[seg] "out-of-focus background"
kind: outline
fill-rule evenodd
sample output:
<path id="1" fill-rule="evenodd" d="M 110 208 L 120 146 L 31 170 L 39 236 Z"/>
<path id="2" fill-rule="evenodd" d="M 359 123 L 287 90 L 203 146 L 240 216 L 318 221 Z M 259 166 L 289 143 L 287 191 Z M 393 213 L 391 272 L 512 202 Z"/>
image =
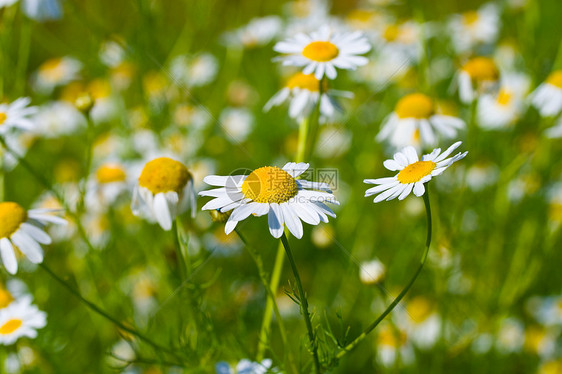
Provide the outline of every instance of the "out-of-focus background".
<path id="1" fill-rule="evenodd" d="M 305 226 L 302 240 L 290 239 L 318 331 L 325 364 L 334 373 L 562 373 L 562 296 L 561 292 L 562 146 L 557 116 L 543 116 L 531 102 L 531 94 L 554 70 L 562 68 L 560 21 L 562 2 L 553 0 L 459 1 L 253 1 L 195 0 L 155 1 L 0 0 L 0 101 L 8 103 L 27 96 L 37 108 L 35 131 L 2 134 L 26 161 L 42 174 L 77 213 L 66 227 L 49 227 L 54 244 L 45 247 L 45 263 L 91 302 L 176 354 L 161 352 L 95 314 L 45 272 L 22 257 L 15 277 L 0 269 L 1 288 L 24 290 L 47 315 L 47 324 L 34 339 L 24 338 L 0 349 L 0 373 L 200 373 L 239 368 L 241 359 L 255 360 L 266 295 L 253 259 L 235 232 L 226 237 L 223 223 L 213 223 L 208 212 L 198 211 L 195 219 L 181 215 L 195 272 L 183 282 L 174 235 L 131 214 L 131 192 L 144 164 L 152 158 L 169 155 L 184 163 L 193 175 L 196 191 L 209 188 L 201 180 L 208 174 L 227 175 L 237 169 L 284 164 L 295 159 L 299 123 L 288 116 L 287 104 L 264 112 L 263 107 L 295 70 L 275 61 L 274 43 L 300 32 L 310 32 L 327 23 L 335 30 L 363 30 L 373 45 L 367 65 L 355 71 L 341 71 L 329 87 L 354 94 L 339 99 L 342 111 L 319 126 L 316 149 L 308 161 L 313 168 L 333 175 L 333 191 L 342 205 L 334 208 L 338 217 L 318 226 Z M 423 200 L 415 196 L 376 204 L 366 197 L 363 179 L 393 176 L 381 163 L 392 156 L 393 148 L 374 139 L 399 99 L 411 92 L 423 92 L 436 100 L 442 110 L 466 121 L 468 129 L 438 143 L 443 150 L 459 139 L 468 155 L 430 183 L 434 228 L 428 263 L 405 299 L 379 327 L 339 362 L 329 361 L 339 344 L 351 341 L 385 309 L 413 275 L 423 251 L 426 229 Z M 495 126 L 493 111 L 479 111 L 459 100 L 456 79 L 463 64 L 473 56 L 488 56 L 496 62 L 501 76 L 524 82 L 520 100 L 507 120 Z M 290 373 L 284 351 L 292 351 L 299 372 L 312 372 L 304 325 L 296 304 L 285 293 L 294 277 L 285 263 L 276 299 L 289 333 L 287 346 L 283 344 L 274 318 L 266 357 L 273 359 L 271 367 Z M 60 203 L 30 172 L 0 147 L 2 162 L 2 200 L 17 202 L 25 207 L 60 207 Z M 267 217 L 251 217 L 238 225 L 249 246 L 259 253 L 267 273 L 271 273 L 279 243 L 267 231 Z M 97 172 L 108 163 L 121 165 L 127 176 L 116 196 L 106 200 L 97 193 L 104 181 Z M 492 14 L 481 27 L 496 28 L 480 39 L 468 25 Z M 86 94 L 95 102 L 88 120 L 75 104 Z M 92 246 L 87 245 L 74 221 L 79 216 Z M 198 198 L 199 208 L 209 199 Z"/>

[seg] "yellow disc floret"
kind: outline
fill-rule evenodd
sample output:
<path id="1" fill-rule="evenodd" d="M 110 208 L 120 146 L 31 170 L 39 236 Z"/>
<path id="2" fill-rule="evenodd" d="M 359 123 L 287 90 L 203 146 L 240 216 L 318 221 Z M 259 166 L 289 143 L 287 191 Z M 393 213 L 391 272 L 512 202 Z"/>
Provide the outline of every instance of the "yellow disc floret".
<path id="1" fill-rule="evenodd" d="M 96 172 L 96 177 L 99 183 L 102 184 L 117 182 L 121 182 L 125 181 L 126 177 L 126 173 L 122 167 L 116 164 L 106 164 L 99 167 Z"/>
<path id="2" fill-rule="evenodd" d="M 407 184 L 419 182 L 422 178 L 430 174 L 436 168 L 436 163 L 432 161 L 419 161 L 409 165 L 400 171 L 397 177 L 398 181 L 403 184 Z"/>
<path id="3" fill-rule="evenodd" d="M 547 83 L 555 86 L 562 89 L 562 70 L 559 70 L 555 71 L 549 75 L 546 81 Z M 0 119 L 0 124 L 1 122 L 1 117 Z"/>
<path id="4" fill-rule="evenodd" d="M 398 25 L 391 25 L 387 27 L 386 28 L 383 33 L 383 38 L 388 42 L 392 42 L 396 40 L 399 37 L 400 33 L 400 29 Z"/>
<path id="5" fill-rule="evenodd" d="M 7 335 L 12 333 L 17 330 L 22 326 L 23 322 L 21 319 L 10 319 L 0 327 L 0 335 Z"/>
<path id="6" fill-rule="evenodd" d="M 0 125 L 1 125 L 5 122 L 7 118 L 7 114 L 4 112 L 0 112 Z"/>
<path id="7" fill-rule="evenodd" d="M 277 167 L 273 167 L 267 166 L 254 170 L 245 180 L 242 186 L 242 191 L 245 197 L 249 198 L 258 203 L 283 203 L 288 201 L 298 193 L 298 187 L 295 179 L 285 171 Z"/>
<path id="8" fill-rule="evenodd" d="M 19 229 L 20 225 L 27 220 L 27 214 L 26 210 L 16 203 L 12 202 L 2 202 L 0 205 L 0 238 L 6 238 L 11 236 L 15 232 Z"/>
<path id="9" fill-rule="evenodd" d="M 0 309 L 7 307 L 14 299 L 10 292 L 2 287 L 1 285 L 0 288 Z"/>
<path id="10" fill-rule="evenodd" d="M 513 96 L 512 93 L 507 90 L 503 89 L 501 89 L 498 94 L 497 99 L 497 103 L 500 105 L 505 106 L 510 104 Z"/>
<path id="11" fill-rule="evenodd" d="M 310 43 L 303 49 L 302 54 L 305 57 L 311 60 L 319 62 L 324 62 L 332 60 L 339 55 L 339 50 L 337 46 L 332 43 L 328 41 L 315 41 Z"/>
<path id="12" fill-rule="evenodd" d="M 50 81 L 56 82 L 62 79 L 64 76 L 63 60 L 60 58 L 54 58 L 47 61 L 40 66 L 39 70 L 40 74 Z"/>
<path id="13" fill-rule="evenodd" d="M 313 92 L 318 92 L 320 87 L 320 82 L 313 74 L 307 75 L 300 72 L 290 77 L 285 86 L 290 89 L 296 88 L 300 89 L 304 89 Z M 327 81 L 323 81 L 323 91 L 326 92 L 327 88 Z"/>
<path id="14" fill-rule="evenodd" d="M 400 99 L 396 105 L 395 112 L 399 118 L 415 118 L 420 119 L 424 118 L 426 119 L 434 114 L 434 105 L 433 100 L 429 97 L 423 94 L 417 93 L 407 95 Z"/>
<path id="15" fill-rule="evenodd" d="M 477 57 L 470 60 L 463 66 L 462 70 L 468 73 L 471 78 L 476 81 L 494 81 L 498 80 L 499 76 L 499 71 L 496 65 L 492 59 L 485 57 Z"/>
<path id="16" fill-rule="evenodd" d="M 146 164 L 139 178 L 139 186 L 146 188 L 154 194 L 174 191 L 180 194 L 183 189 L 191 178 L 191 175 L 185 166 L 181 163 L 169 158 L 163 157 L 152 160 Z"/>
<path id="17" fill-rule="evenodd" d="M 398 348 L 405 344 L 407 340 L 407 336 L 405 332 L 401 331 L 394 330 L 394 329 L 387 325 L 382 328 L 378 336 L 378 344 L 384 346 Z"/>
<path id="18" fill-rule="evenodd" d="M 412 320 L 419 323 L 424 321 L 432 314 L 434 307 L 432 303 L 428 299 L 424 297 L 419 296 L 412 299 L 407 305 L 407 311 Z"/>
<path id="19" fill-rule="evenodd" d="M 477 11 L 468 11 L 463 14 L 463 20 L 465 25 L 470 26 L 474 25 L 479 19 L 479 15 Z"/>

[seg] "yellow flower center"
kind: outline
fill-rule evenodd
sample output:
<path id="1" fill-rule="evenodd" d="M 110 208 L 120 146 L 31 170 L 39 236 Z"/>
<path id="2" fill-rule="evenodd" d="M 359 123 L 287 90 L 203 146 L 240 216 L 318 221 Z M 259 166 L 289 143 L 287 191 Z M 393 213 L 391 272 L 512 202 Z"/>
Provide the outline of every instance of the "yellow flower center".
<path id="1" fill-rule="evenodd" d="M 366 23 L 370 22 L 373 18 L 375 14 L 373 11 L 362 9 L 354 9 L 348 14 L 347 19 L 352 22 L 365 23 Z"/>
<path id="2" fill-rule="evenodd" d="M 7 114 L 4 112 L 0 112 L 0 125 L 1 125 L 5 122 L 7 118 Z"/>
<path id="3" fill-rule="evenodd" d="M 497 103 L 500 105 L 505 106 L 510 104 L 513 96 L 508 90 L 502 89 L 501 89 L 498 94 L 497 99 Z"/>
<path id="4" fill-rule="evenodd" d="M 562 88 L 562 70 L 557 70 L 550 74 L 547 79 L 546 82 L 559 88 Z"/>
<path id="5" fill-rule="evenodd" d="M 463 20 L 465 25 L 470 26 L 474 25 L 479 19 L 479 15 L 478 12 L 474 11 L 470 11 L 463 14 Z"/>
<path id="6" fill-rule="evenodd" d="M 313 74 L 307 75 L 300 72 L 290 77 L 285 86 L 290 89 L 296 88 L 303 89 L 313 92 L 318 92 L 320 87 L 320 82 Z M 327 82 L 323 80 L 323 91 L 326 92 L 327 88 Z"/>
<path id="7" fill-rule="evenodd" d="M 386 41 L 390 42 L 395 41 L 398 37 L 400 33 L 400 29 L 399 26 L 395 25 L 391 25 L 387 27 L 386 28 L 383 33 L 383 37 Z"/>
<path id="8" fill-rule="evenodd" d="M 4 325 L 0 326 L 0 335 L 7 335 L 12 333 L 18 329 L 22 326 L 23 322 L 21 319 L 12 319 L 7 321 Z"/>
<path id="9" fill-rule="evenodd" d="M 5 288 L 0 287 L 0 309 L 7 307 L 14 299 L 8 290 L 4 289 Z"/>
<path id="10" fill-rule="evenodd" d="M 52 81 L 58 81 L 62 79 L 64 75 L 64 71 L 62 63 L 62 59 L 58 58 L 54 58 L 56 59 L 51 59 L 42 64 L 39 70 L 40 70 L 41 74 L 47 78 Z"/>
<path id="11" fill-rule="evenodd" d="M 493 60 L 489 58 L 485 57 L 477 57 L 470 60 L 463 66 L 462 70 L 468 73 L 471 78 L 476 81 L 496 81 L 499 77 L 499 72 L 497 67 Z"/>
<path id="12" fill-rule="evenodd" d="M 19 204 L 12 202 L 2 202 L 0 205 L 0 238 L 6 238 L 10 237 L 13 233 L 17 231 L 21 224 L 27 220 L 27 214 L 26 210 L 22 208 Z"/>
<path id="13" fill-rule="evenodd" d="M 409 165 L 400 171 L 397 177 L 398 181 L 403 184 L 407 184 L 414 183 L 420 181 L 424 177 L 430 174 L 436 167 L 436 163 L 432 161 L 419 161 Z"/>
<path id="14" fill-rule="evenodd" d="M 389 326 L 385 326 L 385 327 L 381 329 L 378 338 L 378 343 L 383 346 L 392 347 L 396 348 L 402 346 L 406 342 L 407 338 L 407 334 L 401 331 L 396 331 Z"/>
<path id="15" fill-rule="evenodd" d="M 106 164 L 99 167 L 96 172 L 96 177 L 99 183 L 102 184 L 125 181 L 126 177 L 126 174 L 122 167 L 116 164 Z"/>
<path id="16" fill-rule="evenodd" d="M 302 54 L 305 57 L 311 60 L 319 62 L 324 62 L 332 60 L 339 55 L 339 50 L 336 45 L 328 41 L 314 41 L 309 44 L 303 49 Z"/>
<path id="17" fill-rule="evenodd" d="M 425 118 L 429 118 L 434 112 L 434 105 L 433 100 L 429 97 L 423 94 L 417 93 L 407 95 L 400 99 L 396 105 L 395 112 L 399 118 L 416 118 L 420 119 Z"/>
<path id="18" fill-rule="evenodd" d="M 422 322 L 426 320 L 432 313 L 434 308 L 432 303 L 427 299 L 423 297 L 415 297 L 408 303 L 407 307 L 407 311 L 409 315 L 413 320 L 415 322 Z"/>
<path id="19" fill-rule="evenodd" d="M 277 167 L 266 166 L 255 170 L 244 180 L 242 187 L 242 191 L 245 197 L 259 203 L 282 203 L 288 201 L 298 193 L 298 187 L 294 178 L 285 171 Z"/>
<path id="20" fill-rule="evenodd" d="M 185 166 L 181 163 L 169 158 L 163 157 L 152 160 L 146 164 L 139 178 L 139 186 L 146 188 L 155 194 L 165 192 L 175 191 L 180 195 L 182 190 L 191 178 L 191 175 Z"/>

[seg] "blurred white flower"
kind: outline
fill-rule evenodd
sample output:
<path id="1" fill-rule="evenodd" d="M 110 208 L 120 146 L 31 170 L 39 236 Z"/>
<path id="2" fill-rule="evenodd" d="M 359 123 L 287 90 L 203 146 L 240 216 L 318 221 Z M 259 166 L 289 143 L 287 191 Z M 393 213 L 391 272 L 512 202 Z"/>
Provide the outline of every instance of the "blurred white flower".
<path id="1" fill-rule="evenodd" d="M 39 109 L 38 113 L 32 119 L 36 126 L 35 132 L 43 137 L 50 138 L 54 138 L 63 135 L 68 135 L 74 132 L 80 128 L 85 128 L 87 124 L 85 117 L 72 105 L 63 101 L 55 101 L 42 105 Z"/>
<path id="2" fill-rule="evenodd" d="M 182 84 L 188 87 L 197 87 L 207 85 L 213 81 L 218 71 L 218 63 L 216 57 L 209 53 L 203 53 L 193 56 L 187 56 L 183 55 L 175 57 L 171 62 L 170 73 L 177 84 Z"/>
<path id="3" fill-rule="evenodd" d="M 245 141 L 251 131 L 254 124 L 254 117 L 251 111 L 245 108 L 232 108 L 228 107 L 223 110 L 220 115 L 219 120 L 222 128 L 225 133 L 228 140 L 237 143 Z"/>
<path id="4" fill-rule="evenodd" d="M 61 6 L 58 0 L 22 0 L 22 7 L 24 12 L 28 17 L 37 21 L 41 22 L 60 19 L 63 15 L 63 11 Z"/>
<path id="5" fill-rule="evenodd" d="M 549 75 L 545 81 L 538 86 L 531 96 L 532 103 L 538 110 L 542 117 L 552 117 L 557 115 L 562 112 L 562 70 L 556 70 Z"/>
<path id="6" fill-rule="evenodd" d="M 46 313 L 39 310 L 36 306 L 31 304 L 31 298 L 23 298 L 12 303 L 6 308 L 0 309 L 0 344 L 5 345 L 10 345 L 15 343 L 21 337 L 35 338 L 37 335 L 37 330 L 46 326 Z"/>
<path id="7" fill-rule="evenodd" d="M 460 70 L 457 75 L 457 80 L 459 95 L 462 102 L 468 104 L 472 103 L 475 98 L 482 94 L 496 91 L 499 80 L 499 71 L 495 63 L 491 58 L 485 57 L 476 57 L 467 61 Z"/>
<path id="8" fill-rule="evenodd" d="M 233 31 L 223 34 L 222 38 L 225 44 L 229 47 L 234 46 L 239 47 L 250 48 L 262 46 L 267 44 L 275 38 L 281 32 L 283 24 L 281 19 L 276 16 L 268 16 L 261 18 L 254 18 L 247 24 Z"/>
<path id="9" fill-rule="evenodd" d="M 367 262 L 362 262 L 360 265 L 360 278 L 361 282 L 367 285 L 377 284 L 385 280 L 386 272 L 386 267 L 382 262 L 377 259 L 372 260 Z"/>
<path id="10" fill-rule="evenodd" d="M 66 57 L 55 58 L 48 60 L 41 65 L 34 76 L 33 82 L 34 89 L 44 94 L 50 94 L 55 87 L 66 84 L 78 78 L 82 67 L 82 63 L 76 59 L 71 57 L 65 56 Z"/>
<path id="11" fill-rule="evenodd" d="M 481 44 L 491 44 L 496 41 L 500 25 L 499 11 L 496 4 L 489 3 L 482 6 L 476 11 L 469 11 L 462 14 L 454 14 L 449 22 L 449 27 L 453 44 L 457 52 L 466 52 Z"/>
<path id="12" fill-rule="evenodd" d="M 31 98 L 25 98 L 20 98 L 9 104 L 1 103 L 0 106 L 0 135 L 4 135 L 13 129 L 17 129 L 31 131 L 36 127 L 30 117 L 37 112 L 37 107 L 30 107 Z"/>

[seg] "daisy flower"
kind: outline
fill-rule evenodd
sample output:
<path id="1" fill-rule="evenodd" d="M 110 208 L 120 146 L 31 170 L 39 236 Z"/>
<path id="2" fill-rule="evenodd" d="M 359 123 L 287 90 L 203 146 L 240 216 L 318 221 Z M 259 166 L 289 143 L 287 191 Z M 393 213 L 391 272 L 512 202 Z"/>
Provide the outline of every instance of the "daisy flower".
<path id="1" fill-rule="evenodd" d="M 37 21 L 42 22 L 52 20 L 57 20 L 62 18 L 63 12 L 62 8 L 58 0 L 23 0 L 23 10 L 26 15 L 30 18 Z"/>
<path id="2" fill-rule="evenodd" d="M 39 310 L 36 306 L 31 304 L 31 298 L 26 297 L 13 302 L 8 306 L 0 310 L 0 344 L 5 345 L 10 345 L 16 342 L 19 338 L 24 337 L 34 338 L 38 335 L 36 330 L 46 326 L 46 313 Z"/>
<path id="3" fill-rule="evenodd" d="M 33 120 L 36 125 L 35 132 L 43 137 L 51 138 L 71 134 L 81 128 L 86 128 L 87 126 L 86 118 L 82 114 L 75 106 L 63 101 L 55 101 L 53 102 L 49 102 L 41 106 L 36 114 L 34 115 Z"/>
<path id="4" fill-rule="evenodd" d="M 525 75 L 519 74 L 510 74 L 508 75 L 502 75 L 502 82 L 499 90 L 497 94 L 484 94 L 479 97 L 477 109 L 478 111 L 478 125 L 486 129 L 495 129 L 504 128 L 512 124 L 518 119 L 525 109 L 524 98 L 528 91 L 530 81 Z"/>
<path id="5" fill-rule="evenodd" d="M 421 40 L 421 25 L 413 21 L 406 21 L 408 22 L 396 23 L 392 23 L 388 24 L 375 35 L 375 42 L 379 49 L 379 55 L 394 54 L 399 54 L 402 58 L 402 60 L 410 60 L 417 61 L 419 58 L 423 50 Z"/>
<path id="6" fill-rule="evenodd" d="M 40 244 L 50 244 L 51 240 L 50 236 L 42 230 L 43 226 L 48 222 L 64 225 L 68 223 L 65 219 L 48 214 L 54 210 L 48 209 L 35 209 L 27 211 L 17 203 L 11 202 L 0 202 L 0 254 L 3 263 L 8 272 L 12 274 L 16 274 L 18 266 L 16 258 L 16 249 L 20 250 L 32 263 L 41 263 L 43 260 L 43 251 Z"/>
<path id="7" fill-rule="evenodd" d="M 96 170 L 93 176 L 88 180 L 86 185 L 85 202 L 89 210 L 104 211 L 108 207 L 113 205 L 122 194 L 129 190 L 130 182 L 130 178 L 124 166 L 118 162 L 104 162 Z"/>
<path id="8" fill-rule="evenodd" d="M 411 146 L 406 147 L 402 151 L 395 153 L 394 158 L 386 160 L 383 164 L 389 170 L 394 171 L 399 170 L 399 173 L 393 177 L 373 179 L 365 179 L 364 182 L 368 184 L 375 184 L 378 186 L 367 189 L 365 197 L 381 193 L 373 199 L 375 203 L 385 200 L 390 200 L 398 197 L 399 200 L 403 200 L 413 191 L 415 195 L 419 197 L 423 195 L 425 191 L 424 183 L 428 182 L 435 176 L 439 175 L 453 163 L 465 157 L 468 152 L 460 153 L 450 158 L 447 158 L 454 150 L 460 146 L 462 142 L 455 143 L 442 153 L 440 148 L 436 148 L 429 154 L 423 155 L 421 161 L 419 159 L 415 149 Z"/>
<path id="9" fill-rule="evenodd" d="M 457 76 L 458 81 L 459 95 L 460 98 L 463 103 L 472 103 L 472 102 L 478 94 L 493 91 L 497 84 L 499 79 L 499 71 L 496 65 L 492 59 L 487 57 L 475 57 L 464 64 Z"/>
<path id="10" fill-rule="evenodd" d="M 225 233 L 230 234 L 239 222 L 251 215 L 259 216 L 268 215 L 269 230 L 273 237 L 280 238 L 284 231 L 284 224 L 294 236 L 300 239 L 303 234 L 303 228 L 301 220 L 312 225 L 318 225 L 320 221 L 328 223 L 328 216 L 336 217 L 334 213 L 324 202 L 328 202 L 339 205 L 327 184 L 296 179 L 309 168 L 309 163 L 297 163 L 289 162 L 282 168 L 267 166 L 254 170 L 248 175 L 222 176 L 206 176 L 203 181 L 209 185 L 221 187 L 211 190 L 199 192 L 200 196 L 209 196 L 214 198 L 202 207 L 203 211 L 218 209 L 222 212 L 233 211 L 225 225 Z"/>
<path id="11" fill-rule="evenodd" d="M 281 32 L 283 25 L 282 20 L 276 16 L 267 16 L 265 17 L 252 19 L 249 23 L 233 31 L 223 34 L 222 38 L 227 46 L 236 46 L 242 48 L 252 48 L 266 45 L 274 39 Z"/>
<path id="12" fill-rule="evenodd" d="M 397 362 L 401 361 L 405 365 L 411 365 L 415 360 L 415 354 L 409 337 L 405 329 L 397 326 L 395 327 L 389 324 L 385 324 L 380 329 L 376 339 L 377 353 L 377 361 L 386 368 L 395 366 Z"/>
<path id="13" fill-rule="evenodd" d="M 173 219 L 190 205 L 192 209 L 192 216 L 195 217 L 196 199 L 192 175 L 182 163 L 167 157 L 161 157 L 148 162 L 144 167 L 138 180 L 138 184 L 134 189 L 131 207 L 134 215 L 143 217 L 152 222 L 157 221 L 162 228 L 167 231 L 171 229 Z"/>
<path id="14" fill-rule="evenodd" d="M 308 75 L 299 72 L 290 77 L 283 88 L 272 97 L 265 105 L 264 110 L 268 111 L 274 106 L 278 106 L 289 100 L 289 116 L 299 121 L 309 116 L 316 106 L 320 98 L 320 110 L 321 120 L 325 121 L 328 119 L 333 118 L 337 110 L 341 110 L 340 105 L 329 95 L 332 94 L 350 98 L 354 97 L 351 92 L 328 90 L 327 82 L 319 80 L 312 74 Z M 320 82 L 322 82 L 322 93 L 320 93 Z"/>
<path id="15" fill-rule="evenodd" d="M 64 57 L 49 59 L 41 65 L 35 75 L 34 84 L 34 88 L 39 91 L 46 94 L 50 93 L 55 87 L 64 85 L 78 78 L 82 66 L 81 62 L 74 58 L 66 56 Z"/>
<path id="16" fill-rule="evenodd" d="M 441 318 L 436 308 L 435 303 L 423 296 L 416 296 L 407 303 L 405 310 L 406 313 L 399 313 L 400 318 L 404 320 L 403 322 L 413 342 L 421 349 L 428 349 L 435 345 L 441 330 Z"/>
<path id="17" fill-rule="evenodd" d="M 365 56 L 358 56 L 367 52 L 372 48 L 362 32 L 342 33 L 332 33 L 329 27 L 321 27 L 319 30 L 308 35 L 300 33 L 293 37 L 278 43 L 274 47 L 275 51 L 286 54 L 287 55 L 280 58 L 285 65 L 304 67 L 303 73 L 308 75 L 314 73 L 315 77 L 320 80 L 326 75 L 330 79 L 335 79 L 337 75 L 336 68 L 349 70 L 353 70 L 358 66 L 364 65 L 369 61 Z"/>
<path id="18" fill-rule="evenodd" d="M 366 262 L 361 263 L 360 268 L 360 279 L 363 284 L 368 285 L 378 284 L 384 281 L 386 274 L 386 267 L 381 261 L 377 259 L 373 259 L 373 260 Z"/>
<path id="19" fill-rule="evenodd" d="M 387 141 L 396 148 L 401 148 L 408 145 L 423 146 L 434 146 L 437 142 L 438 138 L 452 138 L 456 136 L 458 131 L 465 128 L 465 122 L 457 117 L 436 113 L 436 105 L 433 99 L 426 95 L 419 93 L 414 93 L 402 97 L 395 106 L 395 110 L 385 120 L 377 137 L 377 141 Z"/>
<path id="20" fill-rule="evenodd" d="M 35 126 L 28 116 L 35 114 L 37 107 L 29 107 L 31 100 L 30 98 L 20 98 L 9 104 L 0 104 L 0 135 L 4 134 L 13 128 L 18 128 L 24 130 L 33 130 Z"/>
<path id="21" fill-rule="evenodd" d="M 449 23 L 449 27 L 453 44 L 455 48 L 458 52 L 465 52 L 480 44 L 490 44 L 496 41 L 500 24 L 498 10 L 495 4 L 486 4 L 476 11 L 471 11 L 460 14 L 453 15 Z"/>
<path id="22" fill-rule="evenodd" d="M 549 117 L 558 115 L 562 110 L 562 70 L 558 70 L 553 72 L 547 77 L 546 81 L 539 85 L 536 90 L 532 94 L 532 103 L 539 111 L 542 117 Z"/>

